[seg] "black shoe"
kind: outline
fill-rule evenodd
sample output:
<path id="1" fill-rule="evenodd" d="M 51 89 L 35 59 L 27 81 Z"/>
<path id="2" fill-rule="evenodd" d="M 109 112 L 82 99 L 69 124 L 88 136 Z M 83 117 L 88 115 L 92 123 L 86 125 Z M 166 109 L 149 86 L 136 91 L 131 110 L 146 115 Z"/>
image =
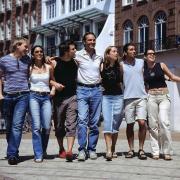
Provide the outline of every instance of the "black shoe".
<path id="1" fill-rule="evenodd" d="M 8 162 L 9 165 L 17 165 L 18 163 L 18 159 L 15 157 L 9 157 Z"/>

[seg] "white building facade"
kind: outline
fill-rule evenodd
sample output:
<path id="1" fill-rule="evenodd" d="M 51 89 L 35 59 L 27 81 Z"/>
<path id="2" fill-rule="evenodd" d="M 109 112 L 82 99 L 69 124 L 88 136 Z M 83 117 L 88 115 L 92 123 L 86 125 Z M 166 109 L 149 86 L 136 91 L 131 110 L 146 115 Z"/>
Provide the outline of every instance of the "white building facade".
<path id="1" fill-rule="evenodd" d="M 42 0 L 42 17 L 41 26 L 31 29 L 38 34 L 35 44 L 41 44 L 44 48 L 47 55 L 58 55 L 58 46 L 63 40 L 70 39 L 75 41 L 78 49 L 82 49 L 82 37 L 85 32 L 94 32 L 97 38 L 96 45 L 96 49 L 99 54 L 103 55 L 105 48 L 110 45 L 114 45 L 114 26 L 115 0 Z"/>

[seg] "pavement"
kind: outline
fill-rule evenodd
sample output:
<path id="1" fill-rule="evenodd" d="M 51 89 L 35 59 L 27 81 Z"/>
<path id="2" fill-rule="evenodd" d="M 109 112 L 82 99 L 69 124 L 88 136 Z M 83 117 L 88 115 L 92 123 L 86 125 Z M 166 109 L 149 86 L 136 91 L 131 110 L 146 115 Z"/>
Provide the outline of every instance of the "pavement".
<path id="1" fill-rule="evenodd" d="M 173 141 L 173 149 L 174 153 L 172 161 L 165 161 L 164 159 L 154 160 L 150 158 L 150 149 L 148 135 L 147 136 L 147 140 L 145 142 L 145 150 L 148 156 L 148 160 L 139 160 L 137 156 L 132 159 L 126 159 L 124 155 L 128 150 L 128 146 L 127 141 L 125 137 L 125 130 L 121 130 L 118 140 L 116 148 L 118 153 L 118 158 L 114 159 L 111 161 L 106 161 L 104 157 L 105 153 L 105 143 L 101 133 L 97 146 L 98 160 L 88 160 L 84 162 L 79 162 L 75 160 L 71 163 L 57 157 L 58 150 L 58 146 L 55 138 L 52 132 L 47 151 L 48 157 L 41 163 L 35 163 L 33 160 L 33 152 L 32 145 L 31 134 L 24 134 L 21 142 L 20 151 L 21 161 L 18 165 L 12 166 L 8 165 L 7 161 L 5 158 L 6 154 L 5 154 L 7 145 L 6 141 L 3 135 L 0 135 L 0 180 L 55 180 L 59 179 L 66 180 L 129 180 L 160 180 L 158 179 L 167 180 L 180 180 L 180 133 L 172 133 Z M 135 151 L 138 151 L 137 131 L 135 134 Z M 76 140 L 74 148 L 74 153 L 77 154 L 78 145 Z"/>

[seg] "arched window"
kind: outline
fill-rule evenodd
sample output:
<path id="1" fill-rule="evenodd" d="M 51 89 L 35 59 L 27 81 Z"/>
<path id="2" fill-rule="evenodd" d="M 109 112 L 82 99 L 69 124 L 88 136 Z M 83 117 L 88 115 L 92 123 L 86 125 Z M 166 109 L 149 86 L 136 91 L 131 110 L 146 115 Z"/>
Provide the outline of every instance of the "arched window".
<path id="1" fill-rule="evenodd" d="M 164 48 L 166 44 L 166 25 L 167 17 L 165 13 L 166 12 L 160 11 L 155 15 L 155 50 L 160 50 L 164 49 Z"/>
<path id="2" fill-rule="evenodd" d="M 21 25 L 20 16 L 17 16 L 16 19 L 16 37 L 20 37 L 21 35 Z"/>
<path id="3" fill-rule="evenodd" d="M 139 53 L 143 53 L 144 52 L 148 45 L 149 37 L 149 22 L 147 17 L 146 16 L 142 16 L 138 21 L 138 44 L 139 42 L 138 47 L 138 51 Z"/>
<path id="4" fill-rule="evenodd" d="M 123 44 L 129 43 L 129 42 L 133 41 L 133 25 L 131 21 L 129 20 L 125 21 L 125 22 L 123 26 L 124 31 L 123 34 Z"/>

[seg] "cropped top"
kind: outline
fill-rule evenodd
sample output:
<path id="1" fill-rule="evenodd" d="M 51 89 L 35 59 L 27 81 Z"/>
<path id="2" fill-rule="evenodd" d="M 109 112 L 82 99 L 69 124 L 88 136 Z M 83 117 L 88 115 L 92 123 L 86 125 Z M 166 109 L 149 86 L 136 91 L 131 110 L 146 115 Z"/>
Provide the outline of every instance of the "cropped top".
<path id="1" fill-rule="evenodd" d="M 154 67 L 152 68 L 148 68 L 148 66 L 146 62 L 144 65 L 144 77 L 145 83 L 148 89 L 161 88 L 167 87 L 167 85 L 165 81 L 164 72 L 161 67 L 161 64 L 160 63 L 156 63 Z"/>

